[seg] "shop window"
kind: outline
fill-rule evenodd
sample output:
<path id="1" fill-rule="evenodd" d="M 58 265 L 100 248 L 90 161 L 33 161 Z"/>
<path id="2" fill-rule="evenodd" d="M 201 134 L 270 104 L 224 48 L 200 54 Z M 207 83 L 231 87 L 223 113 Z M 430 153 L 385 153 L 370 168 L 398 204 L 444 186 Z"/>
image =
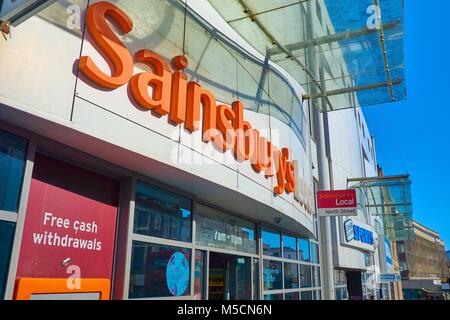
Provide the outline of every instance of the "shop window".
<path id="1" fill-rule="evenodd" d="M 262 233 L 263 247 L 263 254 L 269 256 L 281 257 L 281 240 L 280 233 L 276 231 L 274 231 L 267 229 L 263 229 Z"/>
<path id="2" fill-rule="evenodd" d="M 17 212 L 20 197 L 25 165 L 25 160 L 27 145 L 27 141 L 24 139 L 15 135 L 0 130 L 0 210 L 13 212 Z"/>
<path id="3" fill-rule="evenodd" d="M 190 272 L 191 250 L 182 248 L 152 244 L 134 241 L 132 249 L 132 257 L 129 292 L 129 298 L 143 298 L 160 297 L 183 296 L 190 295 Z"/>
<path id="4" fill-rule="evenodd" d="M 9 262 L 14 233 L 15 228 L 15 224 L 10 222 L 0 221 L 0 299 L 3 299 L 6 283 L 8 272 Z"/>
<path id="5" fill-rule="evenodd" d="M 312 287 L 312 281 L 311 270 L 311 266 L 305 265 L 300 265 L 300 287 L 303 288 L 307 288 Z"/>
<path id="6" fill-rule="evenodd" d="M 301 292 L 301 300 L 313 300 L 313 292 L 311 291 L 303 291 L 305 292 Z"/>
<path id="7" fill-rule="evenodd" d="M 205 283 L 205 251 L 200 250 L 196 250 L 195 253 L 195 270 L 194 277 L 195 275 L 194 290 L 194 299 L 197 300 L 205 300 L 204 293 Z"/>
<path id="8" fill-rule="evenodd" d="M 282 264 L 280 261 L 268 260 L 264 260 L 263 266 L 264 282 L 264 289 L 267 290 L 278 290 L 282 289 L 283 284 L 282 281 Z"/>
<path id="9" fill-rule="evenodd" d="M 311 243 L 311 262 L 314 263 L 319 263 L 319 248 L 317 243 Z"/>
<path id="10" fill-rule="evenodd" d="M 320 269 L 319 267 L 313 267 L 313 286 L 315 287 L 319 287 L 321 286 Z"/>
<path id="11" fill-rule="evenodd" d="M 309 241 L 306 239 L 298 238 L 299 256 L 299 260 L 307 262 L 311 261 L 310 260 L 310 256 Z"/>
<path id="12" fill-rule="evenodd" d="M 321 290 L 317 290 L 316 292 L 316 296 L 315 299 L 318 300 L 322 300 Z"/>
<path id="13" fill-rule="evenodd" d="M 289 293 L 285 293 L 285 300 L 299 300 L 299 292 L 291 292 Z"/>
<path id="14" fill-rule="evenodd" d="M 191 223 L 192 201 L 189 199 L 145 183 L 139 181 L 136 186 L 135 205 L 134 233 L 156 237 L 187 242 L 191 242 Z"/>
<path id="15" fill-rule="evenodd" d="M 290 236 L 284 235 L 282 236 L 283 248 L 283 258 L 288 259 L 293 259 L 293 260 L 297 259 L 297 249 L 296 238 Z"/>
<path id="16" fill-rule="evenodd" d="M 265 294 L 264 296 L 264 300 L 283 300 L 283 294 L 279 293 L 281 294 Z"/>
<path id="17" fill-rule="evenodd" d="M 259 300 L 259 261 L 257 258 L 253 258 L 253 284 L 252 282 L 253 288 L 253 300 Z"/>
<path id="18" fill-rule="evenodd" d="M 196 207 L 196 241 L 197 245 L 243 252 L 255 254 L 257 253 L 257 243 L 255 237 L 255 224 L 212 208 L 199 204 Z"/>
<path id="19" fill-rule="evenodd" d="M 298 266 L 298 264 L 290 263 L 286 263 L 285 261 L 284 266 L 284 288 L 287 289 L 292 289 L 299 288 Z"/>

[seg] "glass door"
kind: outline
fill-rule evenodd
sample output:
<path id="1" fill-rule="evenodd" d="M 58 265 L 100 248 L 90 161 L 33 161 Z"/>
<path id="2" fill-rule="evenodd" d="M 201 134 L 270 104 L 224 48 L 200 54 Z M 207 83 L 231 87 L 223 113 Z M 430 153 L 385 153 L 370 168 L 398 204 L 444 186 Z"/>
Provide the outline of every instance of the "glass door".
<path id="1" fill-rule="evenodd" d="M 209 259 L 209 273 L 208 286 L 209 292 L 208 296 L 209 300 L 250 300 L 252 297 L 251 258 L 219 253 L 210 252 Z"/>

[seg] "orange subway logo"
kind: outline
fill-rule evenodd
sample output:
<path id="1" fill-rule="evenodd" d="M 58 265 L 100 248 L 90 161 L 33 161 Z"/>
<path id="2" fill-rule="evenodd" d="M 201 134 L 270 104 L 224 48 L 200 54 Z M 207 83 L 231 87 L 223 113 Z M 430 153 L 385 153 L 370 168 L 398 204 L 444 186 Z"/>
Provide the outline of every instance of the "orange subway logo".
<path id="1" fill-rule="evenodd" d="M 79 63 L 79 69 L 89 80 L 102 87 L 110 89 L 115 89 L 128 84 L 133 98 L 142 108 L 150 109 L 162 116 L 167 116 L 170 122 L 176 125 L 184 124 L 185 129 L 192 133 L 201 129 L 203 142 L 212 142 L 215 148 L 222 152 L 231 151 L 238 162 L 250 161 L 252 168 L 259 173 L 263 172 L 266 178 L 275 177 L 276 185 L 273 190 L 274 194 L 291 193 L 295 192 L 297 187 L 295 161 L 290 160 L 290 150 L 286 148 L 278 149 L 244 118 L 244 105 L 239 101 L 235 101 L 229 106 L 225 104 L 218 104 L 213 94 L 195 81 L 188 81 L 186 74 L 182 71 L 189 65 L 186 56 L 177 56 L 172 59 L 171 64 L 154 52 L 148 49 L 141 49 L 133 56 L 108 25 L 107 19 L 114 23 L 123 34 L 129 33 L 133 27 L 133 22 L 122 10 L 113 4 L 106 2 L 97 2 L 88 7 L 86 14 L 86 27 L 101 52 L 109 61 L 112 66 L 111 76 L 100 70 L 91 58 L 87 56 L 81 56 Z M 153 71 L 133 74 L 134 62 L 146 64 Z M 151 95 L 149 91 L 149 85 L 152 89 Z"/>

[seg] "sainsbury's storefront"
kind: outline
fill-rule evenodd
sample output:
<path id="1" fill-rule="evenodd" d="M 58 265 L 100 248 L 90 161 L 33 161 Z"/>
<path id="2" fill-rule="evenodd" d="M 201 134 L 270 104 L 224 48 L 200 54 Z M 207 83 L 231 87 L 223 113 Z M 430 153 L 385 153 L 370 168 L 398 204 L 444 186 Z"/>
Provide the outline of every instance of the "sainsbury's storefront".
<path id="1" fill-rule="evenodd" d="M 51 297 L 102 299 L 154 298 L 179 299 L 321 299 L 319 250 L 314 209 L 313 159 L 310 144 L 308 111 L 299 100 L 300 86 L 281 69 L 259 56 L 233 31 L 223 27 L 223 21 L 205 1 L 185 6 L 177 1 L 115 1 L 59 0 L 16 27 L 11 38 L 0 45 L 0 138 L 1 142 L 0 175 L 0 294 L 7 299 L 43 299 Z"/>

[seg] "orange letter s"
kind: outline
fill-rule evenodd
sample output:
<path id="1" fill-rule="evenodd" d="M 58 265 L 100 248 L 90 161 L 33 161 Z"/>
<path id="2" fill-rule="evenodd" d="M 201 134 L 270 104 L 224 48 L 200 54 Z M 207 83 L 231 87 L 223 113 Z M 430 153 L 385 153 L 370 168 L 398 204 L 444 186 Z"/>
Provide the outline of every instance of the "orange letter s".
<path id="1" fill-rule="evenodd" d="M 128 33 L 132 30 L 133 24 L 131 19 L 118 7 L 110 3 L 102 1 L 93 4 L 87 9 L 86 16 L 86 23 L 88 31 L 94 40 L 104 52 L 108 58 L 110 58 L 113 65 L 112 76 L 107 75 L 99 69 L 90 57 L 84 56 L 80 57 L 79 67 L 81 72 L 94 82 L 106 88 L 115 89 L 128 82 L 133 74 L 133 59 L 128 50 L 110 28 L 106 20 L 107 17 L 111 18 L 117 25 L 124 34 Z"/>

